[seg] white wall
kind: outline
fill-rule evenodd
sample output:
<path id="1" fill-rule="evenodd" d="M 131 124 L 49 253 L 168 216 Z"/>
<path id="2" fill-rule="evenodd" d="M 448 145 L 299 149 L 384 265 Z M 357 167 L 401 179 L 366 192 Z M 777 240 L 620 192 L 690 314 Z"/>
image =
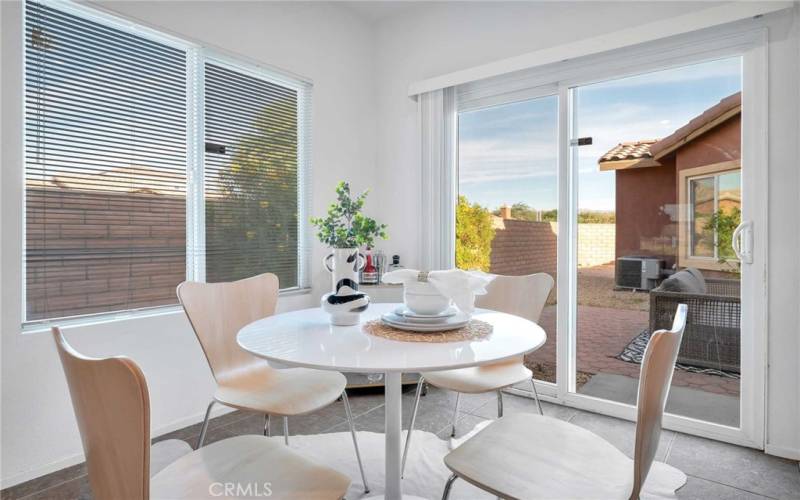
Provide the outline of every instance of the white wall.
<path id="1" fill-rule="evenodd" d="M 769 221 L 769 262 L 768 283 L 769 305 L 768 373 L 766 450 L 770 453 L 800 460 L 800 258 L 797 253 L 800 246 L 800 226 L 798 219 L 800 208 L 800 119 L 800 4 L 796 1 L 793 12 L 778 13 L 767 18 L 770 28 L 769 65 Z"/>
<path id="2" fill-rule="evenodd" d="M 378 25 L 377 96 L 379 123 L 379 190 L 381 201 L 381 217 L 390 227 L 392 251 L 398 251 L 409 265 L 418 264 L 420 183 L 416 102 L 406 97 L 410 83 L 552 46 L 625 28 L 647 20 L 667 18 L 708 7 L 707 3 L 666 2 L 656 3 L 623 2 L 551 3 L 540 4 L 520 3 L 501 4 L 475 3 L 440 3 L 415 9 L 385 20 Z M 768 411 L 767 448 L 770 452 L 800 459 L 800 369 L 797 355 L 800 351 L 798 332 L 800 293 L 800 260 L 797 256 L 800 229 L 795 220 L 800 206 L 798 164 L 798 60 L 797 5 L 793 16 L 784 12 L 767 16 L 762 21 L 770 27 L 769 63 L 770 67 L 770 174 L 769 337 Z"/>
<path id="3" fill-rule="evenodd" d="M 313 213 L 321 214 L 333 197 L 333 187 L 338 180 L 351 180 L 357 190 L 373 186 L 376 151 L 376 119 L 374 115 L 374 36 L 368 24 L 344 7 L 325 4 L 250 2 L 109 2 L 101 7 L 185 38 L 227 50 L 312 79 L 315 85 L 313 97 Z M 2 322 L 2 488 L 82 460 L 82 451 L 64 379 L 49 333 L 20 333 L 21 289 L 21 205 L 22 183 L 21 120 L 21 3 L 0 1 L 2 12 L 2 205 Z M 174 313 L 147 318 L 67 329 L 67 336 L 79 350 L 95 356 L 126 354 L 139 363 L 149 381 L 154 435 L 199 421 L 213 391 L 212 377 L 183 313 Z M 280 299 L 279 308 L 285 310 L 312 306 L 330 282 L 319 264 L 324 250 L 317 244 L 312 260 L 313 294 Z"/>

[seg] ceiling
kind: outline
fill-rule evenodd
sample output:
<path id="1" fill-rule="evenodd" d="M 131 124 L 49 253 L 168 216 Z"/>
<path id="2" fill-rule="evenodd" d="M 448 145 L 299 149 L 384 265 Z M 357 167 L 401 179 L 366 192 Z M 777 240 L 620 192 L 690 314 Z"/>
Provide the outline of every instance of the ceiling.
<path id="1" fill-rule="evenodd" d="M 372 22 L 377 22 L 389 17 L 406 11 L 423 2 L 409 1 L 393 1 L 371 0 L 363 1 L 347 1 L 335 2 L 354 11 L 360 16 L 366 20 Z"/>

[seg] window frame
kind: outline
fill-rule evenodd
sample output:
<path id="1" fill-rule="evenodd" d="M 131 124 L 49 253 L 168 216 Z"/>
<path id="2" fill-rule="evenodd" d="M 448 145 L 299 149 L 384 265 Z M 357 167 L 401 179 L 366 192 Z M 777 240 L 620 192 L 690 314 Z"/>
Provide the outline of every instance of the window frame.
<path id="1" fill-rule="evenodd" d="M 235 71 L 297 91 L 298 170 L 297 179 L 298 227 L 297 250 L 298 257 L 297 286 L 279 289 L 279 297 L 310 293 L 311 259 L 310 197 L 311 193 L 311 110 L 314 84 L 310 79 L 254 61 L 237 54 L 172 35 L 97 7 L 86 6 L 67 0 L 50 0 L 46 4 L 52 8 L 105 26 L 184 51 L 186 55 L 186 218 L 186 280 L 205 281 L 204 152 L 205 139 L 204 122 L 204 68 L 206 63 L 221 65 Z M 177 298 L 175 304 L 126 309 L 121 310 L 33 320 L 27 320 L 27 248 L 26 193 L 23 185 L 21 203 L 22 236 L 21 241 L 21 328 L 23 333 L 44 330 L 56 324 L 74 326 L 165 314 L 182 310 Z M 27 75 L 26 56 L 23 52 L 20 80 L 22 85 L 22 109 L 25 109 L 27 97 L 25 81 Z M 26 29 L 27 10 L 24 1 L 21 8 L 22 44 L 23 51 L 27 43 Z M 22 152 L 27 146 L 25 130 L 29 124 L 24 115 L 22 121 Z M 23 183 L 28 162 L 23 162 Z"/>
<path id="2" fill-rule="evenodd" d="M 695 267 L 700 269 L 724 271 L 730 270 L 730 263 L 739 263 L 738 259 L 734 258 L 726 259 L 727 263 L 719 263 L 718 250 L 716 243 L 718 236 L 715 230 L 714 237 L 715 243 L 713 256 L 702 256 L 693 254 L 692 243 L 692 228 L 694 221 L 692 206 L 692 198 L 690 184 L 694 180 L 714 178 L 714 211 L 718 210 L 719 177 L 724 174 L 741 170 L 741 160 L 733 160 L 686 169 L 679 171 L 679 192 L 678 201 L 679 205 L 678 260 L 678 265 L 682 267 Z"/>
<path id="3" fill-rule="evenodd" d="M 196 113 L 192 135 L 191 147 L 187 157 L 187 192 L 187 280 L 205 281 L 205 133 L 204 129 L 205 119 L 204 107 L 205 95 L 205 64 L 212 64 L 226 68 L 232 71 L 288 88 L 297 92 L 298 170 L 297 193 L 298 206 L 297 253 L 298 259 L 297 286 L 279 289 L 279 294 L 309 293 L 311 288 L 310 281 L 311 229 L 310 225 L 311 133 L 311 100 L 313 96 L 313 85 L 308 81 L 266 67 L 241 60 L 215 49 L 197 47 L 187 54 L 187 80 L 193 72 L 194 78 L 187 86 L 187 94 L 192 89 L 194 99 L 188 103 Z"/>
<path id="4" fill-rule="evenodd" d="M 764 375 L 769 297 L 765 279 L 768 262 L 769 208 L 767 202 L 769 170 L 768 143 L 768 23 L 758 21 L 697 31 L 588 56 L 456 85 L 459 102 L 471 102 L 478 96 L 499 95 L 556 82 L 559 90 L 559 214 L 577 214 L 577 185 L 572 167 L 577 149 L 570 146 L 569 139 L 574 137 L 575 110 L 572 106 L 574 87 L 726 57 L 742 57 L 742 91 L 745 98 L 742 104 L 742 164 L 759 166 L 742 170 L 742 184 L 747 190 L 742 216 L 756 227 L 753 242 L 754 262 L 742 266 L 742 330 L 750 333 L 742 338 L 742 367 L 740 427 L 735 428 L 669 413 L 664 415 L 664 428 L 760 449 L 765 447 L 764 412 L 766 379 Z M 574 217 L 561 215 L 558 221 L 559 235 L 566 235 L 558 241 L 557 326 L 557 385 L 537 382 L 539 397 L 567 406 L 634 421 L 636 407 L 576 393 L 577 264 L 577 225 Z M 528 397 L 531 392 L 511 387 L 507 392 Z M 684 211 L 676 210 L 676 220 Z"/>

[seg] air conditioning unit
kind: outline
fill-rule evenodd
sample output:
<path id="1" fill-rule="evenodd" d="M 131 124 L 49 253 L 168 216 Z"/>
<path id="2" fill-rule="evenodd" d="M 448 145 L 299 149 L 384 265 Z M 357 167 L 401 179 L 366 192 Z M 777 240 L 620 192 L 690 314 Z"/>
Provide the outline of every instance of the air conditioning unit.
<path id="1" fill-rule="evenodd" d="M 636 256 L 625 256 L 617 259 L 616 263 L 615 282 L 617 288 L 639 290 L 651 290 L 656 287 L 661 274 L 661 271 L 664 266 L 664 260 L 652 257 Z"/>

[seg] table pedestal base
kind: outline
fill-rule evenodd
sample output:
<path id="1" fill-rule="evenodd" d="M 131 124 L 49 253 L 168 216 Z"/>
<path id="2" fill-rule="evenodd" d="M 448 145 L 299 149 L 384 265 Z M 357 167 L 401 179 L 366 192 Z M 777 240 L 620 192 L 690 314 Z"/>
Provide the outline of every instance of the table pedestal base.
<path id="1" fill-rule="evenodd" d="M 403 495 L 402 490 L 401 466 L 402 452 L 402 373 L 396 372 L 385 373 L 385 491 L 383 495 L 370 496 L 365 500 L 425 500 L 424 498 L 410 495 Z"/>
<path id="2" fill-rule="evenodd" d="M 398 372 L 390 372 L 385 375 L 385 496 L 386 500 L 400 500 L 402 496 L 401 475 L 401 452 L 402 416 L 402 374 Z"/>

